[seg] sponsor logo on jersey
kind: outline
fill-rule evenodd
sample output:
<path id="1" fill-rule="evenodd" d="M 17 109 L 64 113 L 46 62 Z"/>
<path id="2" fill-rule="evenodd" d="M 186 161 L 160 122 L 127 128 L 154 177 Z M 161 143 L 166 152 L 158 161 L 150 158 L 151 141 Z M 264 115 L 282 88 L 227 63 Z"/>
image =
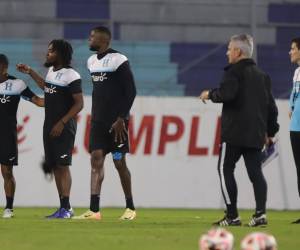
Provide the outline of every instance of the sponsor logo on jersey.
<path id="1" fill-rule="evenodd" d="M 108 80 L 107 74 L 106 73 L 102 73 L 101 71 L 100 75 L 92 75 L 93 82 L 102 82 L 106 80 L 107 78 Z"/>
<path id="2" fill-rule="evenodd" d="M 58 92 L 56 90 L 56 86 L 51 85 L 51 87 L 50 88 L 45 86 L 44 91 L 46 93 L 52 94 Z"/>
<path id="3" fill-rule="evenodd" d="M 6 96 L 4 95 L 0 98 L 0 102 L 3 104 L 8 103 L 6 102 L 10 102 L 10 96 Z"/>

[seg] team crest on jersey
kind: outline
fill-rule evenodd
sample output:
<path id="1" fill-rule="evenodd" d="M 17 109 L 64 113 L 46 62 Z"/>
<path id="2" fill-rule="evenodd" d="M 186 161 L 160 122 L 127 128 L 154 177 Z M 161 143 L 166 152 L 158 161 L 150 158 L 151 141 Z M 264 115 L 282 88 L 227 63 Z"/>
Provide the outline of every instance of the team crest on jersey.
<path id="1" fill-rule="evenodd" d="M 46 86 L 45 85 L 44 92 L 46 93 L 53 94 L 57 92 L 56 90 L 56 86 L 51 85 L 50 88 Z"/>
<path id="2" fill-rule="evenodd" d="M 13 83 L 11 82 L 7 82 L 9 81 L 5 82 L 5 90 L 9 91 L 13 91 L 12 90 Z"/>
<path id="3" fill-rule="evenodd" d="M 63 73 L 59 72 L 58 72 L 55 77 L 56 78 L 54 79 L 59 81 L 63 75 Z"/>
<path id="4" fill-rule="evenodd" d="M 10 102 L 10 96 L 3 95 L 0 99 L 0 101 L 2 104 L 6 104 L 4 103 Z"/>
<path id="5" fill-rule="evenodd" d="M 104 67 L 108 67 L 109 65 L 110 59 L 109 58 L 105 58 L 104 57 L 102 66 Z"/>

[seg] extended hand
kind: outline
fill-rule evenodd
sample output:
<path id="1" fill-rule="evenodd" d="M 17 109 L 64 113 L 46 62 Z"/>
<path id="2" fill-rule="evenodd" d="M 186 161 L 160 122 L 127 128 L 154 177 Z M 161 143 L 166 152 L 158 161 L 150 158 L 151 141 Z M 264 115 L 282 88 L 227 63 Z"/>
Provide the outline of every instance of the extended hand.
<path id="1" fill-rule="evenodd" d="M 206 100 L 210 99 L 209 98 L 209 91 L 207 90 L 203 90 L 205 91 L 202 91 L 199 97 L 202 101 L 204 103 L 206 103 Z"/>
<path id="2" fill-rule="evenodd" d="M 53 137 L 59 137 L 61 134 L 64 128 L 64 124 L 65 125 L 61 120 L 57 122 L 52 129 L 50 133 L 50 136 Z"/>
<path id="3" fill-rule="evenodd" d="M 23 73 L 28 74 L 29 74 L 31 69 L 28 65 L 20 63 L 16 65 L 17 70 Z"/>
<path id="4" fill-rule="evenodd" d="M 127 132 L 124 120 L 122 118 L 118 118 L 112 125 L 110 131 L 110 132 L 114 131 L 114 133 L 115 139 L 114 137 L 115 142 L 117 142 L 122 143 L 126 141 L 127 136 Z"/>

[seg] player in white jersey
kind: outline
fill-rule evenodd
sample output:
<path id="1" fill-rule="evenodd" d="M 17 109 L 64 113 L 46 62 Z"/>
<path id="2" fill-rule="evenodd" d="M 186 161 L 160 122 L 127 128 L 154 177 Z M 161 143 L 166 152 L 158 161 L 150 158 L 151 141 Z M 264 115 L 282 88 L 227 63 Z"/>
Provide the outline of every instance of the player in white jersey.
<path id="1" fill-rule="evenodd" d="M 38 106 L 44 106 L 44 100 L 35 95 L 26 85 L 23 81 L 7 74 L 7 72 L 9 63 L 7 58 L 4 54 L 0 54 L 0 114 L 1 118 L 0 129 L 0 136 L 1 140 L 0 147 L 0 156 L 1 172 L 4 179 L 4 187 L 6 198 L 6 204 L 2 218 L 9 218 L 13 217 L 13 203 L 16 184 L 13 172 L 13 166 L 18 164 L 17 134 L 17 118 L 16 118 L 18 106 L 20 101 L 20 97 L 33 103 Z"/>
<path id="2" fill-rule="evenodd" d="M 43 130 L 43 134 L 45 157 L 44 170 L 53 172 L 60 200 L 60 207 L 52 214 L 46 218 L 69 218 L 73 216 L 73 212 L 69 200 L 72 179 L 69 167 L 72 162 L 72 152 L 74 145 L 77 124 L 76 121 L 76 115 L 80 112 L 83 107 L 83 100 L 80 75 L 70 66 L 73 52 L 72 46 L 66 40 L 54 40 L 49 43 L 45 66 L 49 69 L 45 79 L 27 65 L 18 63 L 17 67 L 19 71 L 30 75 L 40 88 L 44 90 L 45 98 L 45 118 Z"/>
<path id="3" fill-rule="evenodd" d="M 132 220 L 136 218 L 136 211 L 134 205 L 132 194 L 131 175 L 126 162 L 126 155 L 129 151 L 128 124 L 129 120 L 129 113 L 136 95 L 136 90 L 133 75 L 127 57 L 119 52 L 110 48 L 111 33 L 108 28 L 100 26 L 93 29 L 90 34 L 89 43 L 90 50 L 97 52 L 88 59 L 87 65 L 91 75 L 93 84 L 91 129 L 90 136 L 89 150 L 91 154 L 91 187 L 90 206 L 89 210 L 80 216 L 73 217 L 76 219 L 101 219 L 100 207 L 100 197 L 101 189 L 104 177 L 104 164 L 105 158 L 108 153 L 112 154 L 113 161 L 119 175 L 125 198 L 126 204 L 125 212 L 119 219 L 126 220 Z"/>

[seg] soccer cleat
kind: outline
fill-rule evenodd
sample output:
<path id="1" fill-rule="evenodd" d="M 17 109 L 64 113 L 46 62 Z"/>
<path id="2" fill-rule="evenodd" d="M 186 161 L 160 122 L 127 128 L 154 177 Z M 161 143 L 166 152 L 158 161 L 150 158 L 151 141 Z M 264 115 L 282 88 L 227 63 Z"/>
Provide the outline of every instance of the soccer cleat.
<path id="1" fill-rule="evenodd" d="M 73 212 L 70 208 L 70 210 L 63 208 L 58 209 L 60 210 L 59 215 L 55 218 L 62 219 L 69 219 L 73 216 Z"/>
<path id="2" fill-rule="evenodd" d="M 231 218 L 226 215 L 225 214 L 224 218 L 218 221 L 213 223 L 212 225 L 215 226 L 241 226 L 241 221 L 239 217 L 233 218 Z"/>
<path id="3" fill-rule="evenodd" d="M 101 215 L 100 211 L 98 212 L 94 212 L 90 210 L 87 211 L 81 215 L 79 216 L 75 216 L 71 219 L 86 220 L 101 220 Z"/>
<path id="4" fill-rule="evenodd" d="M 74 213 L 73 209 L 71 208 L 68 210 L 67 210 L 64 208 L 60 208 L 56 210 L 53 214 L 46 216 L 47 219 L 54 219 L 69 218 L 73 217 Z"/>
<path id="5" fill-rule="evenodd" d="M 248 224 L 249 227 L 266 226 L 268 224 L 267 221 L 266 214 L 254 214 L 252 218 Z"/>
<path id="6" fill-rule="evenodd" d="M 292 224 L 300 224 L 300 219 L 298 219 L 294 221 L 293 220 Z"/>
<path id="7" fill-rule="evenodd" d="M 60 208 L 58 208 L 53 214 L 46 216 L 45 217 L 45 218 L 50 219 L 58 218 L 60 212 Z"/>
<path id="8" fill-rule="evenodd" d="M 68 210 L 70 213 L 72 218 L 74 215 L 74 211 L 72 207 Z"/>
<path id="9" fill-rule="evenodd" d="M 13 209 L 5 208 L 7 209 L 4 209 L 3 213 L 2 218 L 6 218 L 5 219 L 14 217 Z"/>
<path id="10" fill-rule="evenodd" d="M 136 218 L 136 211 L 134 210 L 132 210 L 128 208 L 126 208 L 125 212 L 123 214 L 119 219 L 122 220 L 132 220 Z"/>

